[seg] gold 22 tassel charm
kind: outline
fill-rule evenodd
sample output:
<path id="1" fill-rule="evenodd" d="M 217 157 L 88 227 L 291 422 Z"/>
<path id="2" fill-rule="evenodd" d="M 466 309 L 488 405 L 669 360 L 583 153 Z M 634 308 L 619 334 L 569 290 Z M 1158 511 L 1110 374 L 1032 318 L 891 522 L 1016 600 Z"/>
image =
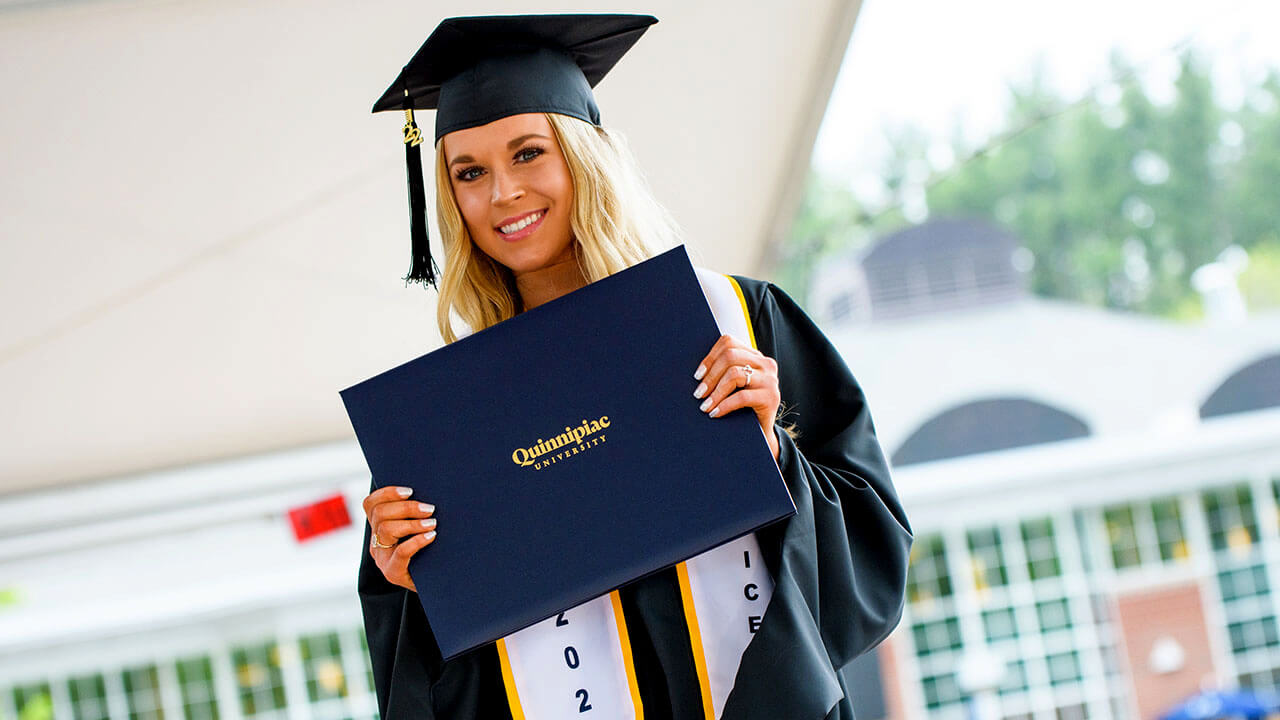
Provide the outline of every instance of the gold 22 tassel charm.
<path id="1" fill-rule="evenodd" d="M 436 287 L 437 269 L 431 257 L 425 214 L 426 200 L 420 147 L 423 141 L 422 134 L 415 121 L 410 99 L 406 88 L 406 121 L 403 129 L 406 157 L 410 211 L 410 223 L 412 258 L 410 273 L 405 278 L 406 282 L 419 282 Z"/>

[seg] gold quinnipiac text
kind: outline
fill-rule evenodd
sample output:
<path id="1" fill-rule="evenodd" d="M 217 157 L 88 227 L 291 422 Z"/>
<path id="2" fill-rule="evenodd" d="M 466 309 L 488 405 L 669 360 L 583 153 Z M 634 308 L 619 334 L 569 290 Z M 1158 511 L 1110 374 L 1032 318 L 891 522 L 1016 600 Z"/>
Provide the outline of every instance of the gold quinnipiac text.
<path id="1" fill-rule="evenodd" d="M 565 426 L 564 431 L 546 440 L 539 438 L 535 444 L 526 448 L 518 448 L 512 452 L 511 458 L 514 463 L 522 467 L 532 467 L 536 470 L 540 470 L 567 458 L 585 451 L 606 441 L 605 429 L 609 428 L 611 421 L 607 415 L 594 420 L 582 420 L 581 424 L 573 427 Z"/>

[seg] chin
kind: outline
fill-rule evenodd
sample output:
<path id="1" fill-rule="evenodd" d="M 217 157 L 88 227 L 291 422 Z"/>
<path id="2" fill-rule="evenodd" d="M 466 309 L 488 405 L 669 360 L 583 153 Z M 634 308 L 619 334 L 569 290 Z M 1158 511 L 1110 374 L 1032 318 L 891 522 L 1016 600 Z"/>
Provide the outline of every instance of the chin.
<path id="1" fill-rule="evenodd" d="M 518 275 L 539 270 L 557 263 L 563 261 L 562 253 L 563 252 L 523 253 L 513 253 L 503 258 L 496 258 L 498 263 L 508 268 L 513 274 Z"/>
<path id="2" fill-rule="evenodd" d="M 572 239 L 562 244 L 558 243 L 552 248 L 533 243 L 523 246 L 519 243 L 508 243 L 500 237 L 489 237 L 487 243 L 494 243 L 493 252 L 480 245 L 480 249 L 493 260 L 517 275 L 542 269 L 572 257 Z"/>

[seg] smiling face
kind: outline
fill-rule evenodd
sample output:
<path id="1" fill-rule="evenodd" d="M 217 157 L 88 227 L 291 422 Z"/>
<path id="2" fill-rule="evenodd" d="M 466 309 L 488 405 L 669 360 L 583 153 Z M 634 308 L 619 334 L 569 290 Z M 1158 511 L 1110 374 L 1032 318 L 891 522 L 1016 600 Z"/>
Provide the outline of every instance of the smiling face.
<path id="1" fill-rule="evenodd" d="M 451 187 L 472 240 L 484 253 L 517 276 L 573 258 L 573 245 L 570 216 L 573 200 L 573 187 L 570 171 L 550 123 L 541 112 L 509 116 L 481 126 L 454 131 L 443 136 L 441 148 L 448 165 Z"/>

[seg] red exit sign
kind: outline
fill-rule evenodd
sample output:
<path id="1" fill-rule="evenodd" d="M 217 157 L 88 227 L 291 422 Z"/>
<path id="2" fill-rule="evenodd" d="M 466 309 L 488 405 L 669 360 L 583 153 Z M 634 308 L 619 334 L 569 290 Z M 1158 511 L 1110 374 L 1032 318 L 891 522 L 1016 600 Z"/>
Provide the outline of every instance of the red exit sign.
<path id="1" fill-rule="evenodd" d="M 297 540 L 301 542 L 352 524 L 344 495 L 336 494 L 310 504 L 293 508 L 287 512 Z"/>

